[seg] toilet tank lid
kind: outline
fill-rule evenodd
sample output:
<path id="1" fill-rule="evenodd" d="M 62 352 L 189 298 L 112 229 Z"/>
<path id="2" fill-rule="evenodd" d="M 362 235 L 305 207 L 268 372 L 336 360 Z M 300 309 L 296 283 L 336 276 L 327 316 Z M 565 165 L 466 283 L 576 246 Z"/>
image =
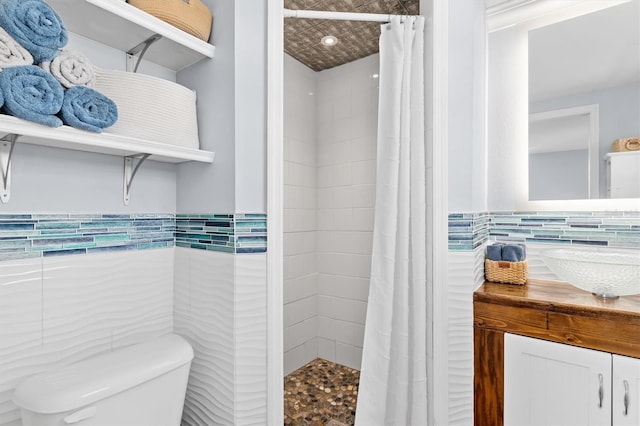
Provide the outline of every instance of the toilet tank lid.
<path id="1" fill-rule="evenodd" d="M 169 334 L 156 339 L 120 349 L 84 360 L 59 369 L 45 372 L 29 378 L 18 385 L 13 396 L 13 402 L 20 407 L 36 413 L 46 414 L 59 413 L 80 408 L 121 392 L 165 374 L 190 362 L 193 358 L 193 349 L 186 340 L 176 334 Z"/>

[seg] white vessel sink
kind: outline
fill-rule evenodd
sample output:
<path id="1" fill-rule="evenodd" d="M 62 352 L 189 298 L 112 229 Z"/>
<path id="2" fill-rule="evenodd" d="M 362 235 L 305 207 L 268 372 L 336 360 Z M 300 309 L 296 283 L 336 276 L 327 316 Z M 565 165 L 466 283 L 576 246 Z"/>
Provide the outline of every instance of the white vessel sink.
<path id="1" fill-rule="evenodd" d="M 620 296 L 640 294 L 640 250 L 630 250 L 626 251 L 620 250 L 592 251 L 573 249 L 551 249 L 540 254 L 544 262 L 558 277 L 578 288 L 592 293 L 597 296 L 605 298 L 614 298 Z"/>

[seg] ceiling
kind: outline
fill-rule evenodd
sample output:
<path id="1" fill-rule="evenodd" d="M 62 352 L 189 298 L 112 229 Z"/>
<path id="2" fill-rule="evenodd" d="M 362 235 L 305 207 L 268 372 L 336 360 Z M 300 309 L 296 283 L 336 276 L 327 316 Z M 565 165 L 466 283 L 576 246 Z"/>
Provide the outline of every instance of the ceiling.
<path id="1" fill-rule="evenodd" d="M 378 43 L 380 32 L 380 23 L 367 22 L 325 20 L 286 18 L 284 25 L 284 48 L 285 52 L 315 71 L 319 71 L 337 66 L 365 57 L 378 52 Z M 284 0 L 285 8 L 297 10 L 314 10 L 348 12 L 411 15 L 419 15 L 419 0 Z M 333 46 L 325 46 L 320 43 L 321 38 L 327 35 L 332 35 L 338 38 L 338 43 Z"/>

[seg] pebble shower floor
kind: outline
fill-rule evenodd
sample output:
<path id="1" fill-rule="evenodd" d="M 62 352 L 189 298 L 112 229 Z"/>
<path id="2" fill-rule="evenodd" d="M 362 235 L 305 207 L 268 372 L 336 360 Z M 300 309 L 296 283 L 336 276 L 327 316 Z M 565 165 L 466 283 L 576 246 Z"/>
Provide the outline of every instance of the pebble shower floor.
<path id="1" fill-rule="evenodd" d="M 289 426 L 350 426 L 354 425 L 359 378 L 359 371 L 321 359 L 316 359 L 285 377 L 284 394 L 284 425 Z"/>

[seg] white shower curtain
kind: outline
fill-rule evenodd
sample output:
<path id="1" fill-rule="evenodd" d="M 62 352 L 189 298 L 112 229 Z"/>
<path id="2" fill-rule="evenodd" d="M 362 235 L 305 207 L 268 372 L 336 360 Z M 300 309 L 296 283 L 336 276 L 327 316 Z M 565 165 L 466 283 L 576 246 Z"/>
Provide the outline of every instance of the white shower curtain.
<path id="1" fill-rule="evenodd" d="M 380 88 L 378 121 L 377 180 L 371 275 L 355 426 L 394 425 L 427 425 L 426 306 L 426 167 L 424 139 L 424 74 L 423 69 L 424 17 L 411 17 L 403 20 L 395 16 L 389 24 L 382 25 L 380 44 Z"/>

